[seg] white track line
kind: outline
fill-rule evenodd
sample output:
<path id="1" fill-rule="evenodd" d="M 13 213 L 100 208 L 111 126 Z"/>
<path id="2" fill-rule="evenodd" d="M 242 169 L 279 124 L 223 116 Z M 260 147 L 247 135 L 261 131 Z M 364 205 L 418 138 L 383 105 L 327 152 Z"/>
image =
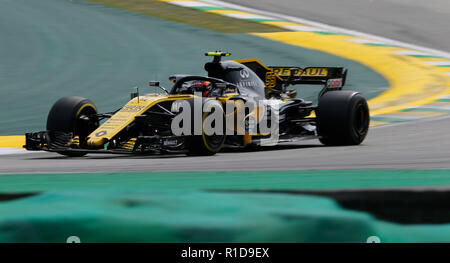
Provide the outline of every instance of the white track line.
<path id="1" fill-rule="evenodd" d="M 279 27 L 294 31 L 309 32 L 323 32 L 324 30 L 320 28 L 313 27 L 307 26 L 281 26 Z"/>
<path id="2" fill-rule="evenodd" d="M 354 39 L 349 39 L 348 41 L 359 44 L 386 44 L 385 42 L 377 41 L 376 41 L 372 39 L 364 39 L 352 38 Z"/>
<path id="3" fill-rule="evenodd" d="M 424 62 L 430 65 L 437 66 L 450 66 L 450 61 L 426 61 Z"/>
<path id="4" fill-rule="evenodd" d="M 445 120 L 450 119 L 450 115 L 445 115 L 443 116 L 434 117 L 430 117 L 419 119 L 414 121 L 410 121 L 402 122 L 391 123 L 387 125 L 381 125 L 373 127 L 370 127 L 370 129 L 378 129 L 391 128 L 395 126 L 412 125 L 423 123 L 427 123 L 432 121 Z"/>
<path id="5" fill-rule="evenodd" d="M 450 53 L 430 48 L 424 47 L 395 40 L 375 35 L 365 33 L 353 30 L 346 29 L 334 26 L 305 19 L 294 17 L 273 12 L 264 11 L 235 4 L 233 4 L 217 0 L 201 0 L 204 2 L 224 7 L 243 10 L 244 11 L 256 13 L 263 15 L 271 16 L 277 18 L 281 20 L 286 20 L 294 22 L 308 25 L 320 28 L 326 31 L 347 34 L 356 36 L 364 38 L 368 38 L 382 43 L 387 44 L 399 46 L 406 48 L 418 50 L 437 56 L 446 58 L 450 58 Z"/>
<path id="6" fill-rule="evenodd" d="M 8 155 L 17 154 L 32 153 L 29 151 L 24 150 L 26 149 L 17 148 L 0 148 L 0 155 Z"/>
<path id="7" fill-rule="evenodd" d="M 429 109 L 446 110 L 450 110 L 450 106 L 440 105 L 435 105 L 431 104 L 429 105 L 424 105 L 412 107 L 410 108 L 420 108 Z"/>
<path id="8" fill-rule="evenodd" d="M 432 54 L 420 52 L 412 50 L 398 50 L 400 51 L 396 51 L 394 52 L 401 55 L 412 56 L 429 56 Z"/>
<path id="9" fill-rule="evenodd" d="M 393 114 L 383 114 L 381 115 L 375 115 L 372 117 L 390 118 L 394 119 L 407 120 L 415 120 L 425 118 L 428 116 L 413 115 L 409 115 Z"/>
<path id="10" fill-rule="evenodd" d="M 188 7 L 193 7 L 204 6 L 208 6 L 210 5 L 205 5 L 204 3 L 196 1 L 171 1 L 169 3 L 181 6 Z"/>
<path id="11" fill-rule="evenodd" d="M 232 18 L 247 19 L 273 19 L 270 17 L 260 15 L 250 14 L 232 13 L 228 13 L 230 14 L 222 14 L 223 16 L 234 17 Z"/>

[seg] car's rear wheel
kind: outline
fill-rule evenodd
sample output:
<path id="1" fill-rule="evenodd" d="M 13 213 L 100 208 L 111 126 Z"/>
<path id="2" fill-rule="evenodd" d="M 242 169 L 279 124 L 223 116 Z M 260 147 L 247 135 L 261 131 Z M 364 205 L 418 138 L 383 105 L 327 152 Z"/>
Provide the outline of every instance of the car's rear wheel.
<path id="1" fill-rule="evenodd" d="M 89 100 L 85 98 L 74 96 L 67 96 L 69 97 L 64 97 L 55 102 L 48 115 L 47 122 L 47 129 L 51 134 L 66 133 L 72 133 L 72 137 L 79 136 L 79 143 L 82 144 L 87 136 L 99 126 L 99 123 L 97 118 L 91 116 L 98 113 L 94 104 Z M 63 155 L 74 157 L 79 157 L 85 155 L 85 152 L 57 152 Z"/>
<path id="2" fill-rule="evenodd" d="M 317 129 L 321 142 L 326 145 L 357 145 L 363 142 L 368 132 L 370 119 L 369 110 L 367 103 L 364 97 L 357 92 L 351 91 L 329 91 L 320 98 L 318 108 L 316 112 L 317 116 Z"/>

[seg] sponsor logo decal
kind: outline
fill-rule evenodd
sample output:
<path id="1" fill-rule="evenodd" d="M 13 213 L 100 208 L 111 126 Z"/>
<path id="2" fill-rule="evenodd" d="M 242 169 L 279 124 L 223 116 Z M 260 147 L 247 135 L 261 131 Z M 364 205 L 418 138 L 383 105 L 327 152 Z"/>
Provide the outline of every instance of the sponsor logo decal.
<path id="1" fill-rule="evenodd" d="M 294 77 L 326 77 L 328 74 L 328 69 L 326 68 L 307 68 L 303 70 L 301 69 L 295 69 L 287 68 L 275 67 L 277 68 L 273 68 L 273 72 L 277 75 L 283 77 L 287 77 L 291 76 L 291 70 L 294 71 L 293 74 Z"/>
<path id="2" fill-rule="evenodd" d="M 291 69 L 289 68 L 274 68 L 273 71 L 276 75 L 280 76 L 285 77 L 291 76 Z M 302 69 L 295 69 L 293 75 L 293 76 L 297 77 L 301 76 L 302 72 L 303 72 Z"/>
<path id="3" fill-rule="evenodd" d="M 326 68 L 306 68 L 302 74 L 302 76 L 307 77 L 326 77 L 328 74 L 328 69 Z"/>
<path id="4" fill-rule="evenodd" d="M 145 106 L 137 105 L 126 105 L 119 111 L 122 112 L 138 112 L 142 110 Z"/>
<path id="5" fill-rule="evenodd" d="M 342 87 L 343 82 L 342 78 L 337 78 L 339 79 L 329 79 L 327 82 L 327 87 L 330 88 L 337 88 Z"/>
<path id="6" fill-rule="evenodd" d="M 97 137 L 100 137 L 106 135 L 107 133 L 107 131 L 103 130 L 103 131 L 98 132 L 94 135 Z"/>
<path id="7" fill-rule="evenodd" d="M 248 78 L 250 75 L 249 71 L 246 69 L 242 69 L 240 72 L 240 76 L 243 78 Z"/>
<path id="8" fill-rule="evenodd" d="M 266 74 L 265 83 L 266 87 L 271 88 L 275 88 L 276 86 L 276 76 L 273 72 L 269 71 Z"/>

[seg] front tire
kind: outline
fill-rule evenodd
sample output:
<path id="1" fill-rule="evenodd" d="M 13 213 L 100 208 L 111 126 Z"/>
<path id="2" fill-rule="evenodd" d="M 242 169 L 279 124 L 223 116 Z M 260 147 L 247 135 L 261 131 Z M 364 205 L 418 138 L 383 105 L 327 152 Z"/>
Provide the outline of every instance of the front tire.
<path id="1" fill-rule="evenodd" d="M 363 142 L 368 132 L 370 118 L 369 109 L 366 100 L 360 93 L 352 91 L 329 91 L 320 97 L 317 112 L 317 130 L 320 137 L 320 141 L 325 145 L 358 145 Z"/>
<path id="2" fill-rule="evenodd" d="M 97 114 L 97 110 L 94 104 L 89 100 L 85 98 L 74 96 L 67 96 L 69 97 L 64 97 L 55 102 L 48 115 L 47 122 L 47 130 L 52 134 L 59 132 L 68 133 L 72 133 L 74 137 L 79 135 L 79 143 L 82 144 L 87 136 L 99 126 L 98 120 L 96 118 L 92 119 L 87 118 L 91 115 Z M 57 152 L 60 154 L 72 157 L 80 157 L 85 155 L 87 153 L 81 152 Z"/>
<path id="3" fill-rule="evenodd" d="M 212 112 L 202 112 L 202 135 L 194 135 L 189 138 L 188 155 L 195 156 L 209 156 L 214 155 L 221 150 L 225 142 L 226 138 L 225 130 L 225 126 L 221 126 L 224 128 L 222 134 L 217 134 L 207 135 L 204 130 L 205 119 L 210 115 L 213 114 L 213 110 Z M 215 110 L 219 110 L 222 115 L 223 121 L 225 121 L 225 117 L 223 108 L 220 102 L 213 100 L 209 100 L 204 102 L 204 104 L 209 103 L 206 105 L 216 107 Z M 192 121 L 194 118 L 192 114 Z"/>

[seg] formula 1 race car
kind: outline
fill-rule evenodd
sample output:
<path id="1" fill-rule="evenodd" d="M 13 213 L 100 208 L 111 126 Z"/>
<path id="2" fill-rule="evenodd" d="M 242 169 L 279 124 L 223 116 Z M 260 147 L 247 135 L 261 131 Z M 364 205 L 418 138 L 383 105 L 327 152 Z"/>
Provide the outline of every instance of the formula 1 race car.
<path id="1" fill-rule="evenodd" d="M 79 97 L 63 97 L 54 104 L 48 115 L 46 131 L 26 133 L 26 143 L 23 147 L 29 150 L 41 150 L 59 153 L 68 156 L 82 156 L 88 153 L 149 153 L 184 152 L 193 155 L 213 155 L 225 147 L 240 147 L 276 144 L 316 138 L 326 145 L 359 145 L 367 135 L 369 124 L 369 110 L 365 98 L 357 92 L 342 90 L 346 80 L 347 71 L 343 68 L 335 67 L 290 67 L 266 66 L 256 59 L 248 59 L 229 61 L 222 61 L 222 57 L 231 54 L 220 52 L 210 52 L 205 55 L 213 57 L 213 61 L 204 64 L 209 76 L 181 75 L 173 75 L 168 78 L 173 84 L 170 92 L 160 86 L 159 82 L 151 81 L 150 86 L 159 87 L 164 93 L 139 95 L 139 90 L 131 94 L 131 100 L 121 108 L 113 112 L 99 114 L 92 101 Z M 324 86 L 318 93 L 318 106 L 296 97 L 296 91 L 287 89 L 288 85 L 315 84 Z"/>

